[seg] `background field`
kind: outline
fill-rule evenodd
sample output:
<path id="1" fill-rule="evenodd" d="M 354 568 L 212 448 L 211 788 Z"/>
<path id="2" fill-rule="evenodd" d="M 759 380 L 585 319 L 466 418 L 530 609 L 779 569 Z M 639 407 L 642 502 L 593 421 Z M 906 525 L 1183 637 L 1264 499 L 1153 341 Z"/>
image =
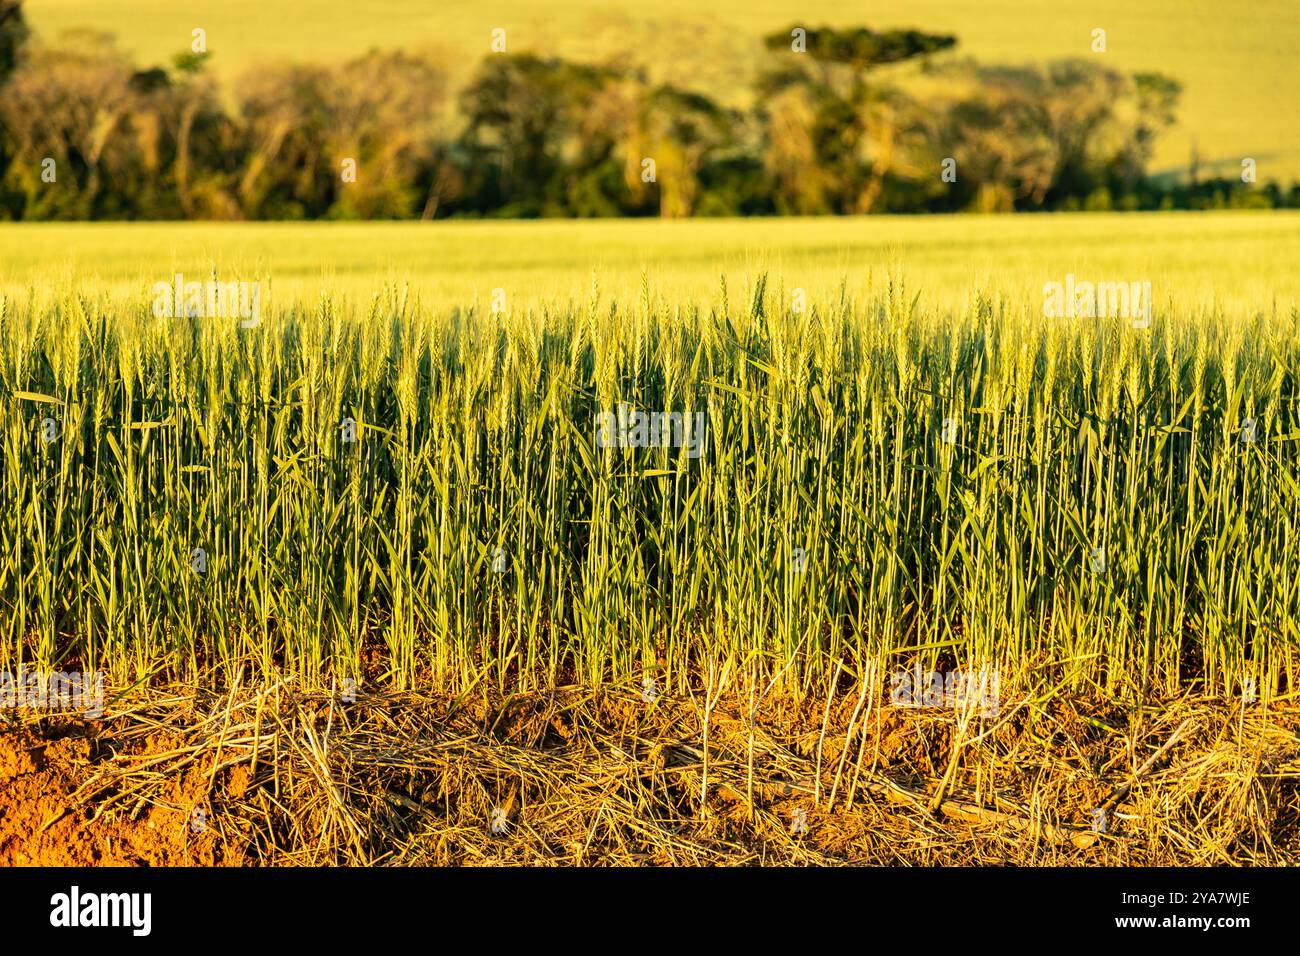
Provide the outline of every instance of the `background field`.
<path id="1" fill-rule="evenodd" d="M 958 54 L 991 63 L 1017 64 L 1089 54 L 1090 31 L 1097 26 L 1108 30 L 1107 64 L 1125 70 L 1159 70 L 1177 77 L 1185 86 L 1179 126 L 1161 141 L 1152 168 L 1155 173 L 1185 169 L 1195 139 L 1205 172 L 1234 173 L 1244 155 L 1258 159 L 1260 180 L 1300 176 L 1300 128 L 1296 123 L 1295 49 L 1300 48 L 1300 19 L 1291 0 L 1266 0 L 1240 5 L 1220 0 L 1163 0 L 1138 5 L 1125 0 L 1062 0 L 915 0 L 904 5 L 868 0 L 848 5 L 820 0 L 794 5 L 765 0 L 724 0 L 705 6 L 678 0 L 612 11 L 594 0 L 564 0 L 543 4 L 521 0 L 428 3 L 423 0 L 317 0 L 202 0 L 181 4 L 160 0 L 31 0 L 27 14 L 37 32 L 49 39 L 70 28 L 92 28 L 113 33 L 140 62 L 162 62 L 189 45 L 192 28 L 205 27 L 216 73 L 227 77 L 266 61 L 347 58 L 375 47 L 438 48 L 451 69 L 467 73 L 487 51 L 491 29 L 506 27 L 511 51 L 536 50 L 581 59 L 619 58 L 643 63 L 661 77 L 726 98 L 743 97 L 762 34 L 793 24 L 912 28 L 956 34 Z"/>
<path id="2" fill-rule="evenodd" d="M 1219 304 L 1240 316 L 1300 300 L 1300 213 L 1227 213 L 1204 215 L 1170 214 L 931 218 L 895 217 L 669 222 L 661 221 L 314 224 L 47 224 L 0 227 L 0 288 L 62 290 L 70 279 L 86 294 L 141 295 L 179 270 L 196 280 L 215 269 L 221 277 L 266 278 L 269 303 L 318 298 L 323 290 L 369 299 L 384 282 L 408 283 L 430 305 L 486 307 L 493 288 L 505 289 L 513 306 L 545 300 L 586 302 L 594 279 L 605 298 L 628 304 L 641 295 L 642 276 L 674 305 L 713 301 L 723 274 L 737 291 L 765 271 L 816 297 L 838 292 L 841 282 L 855 296 L 882 287 L 891 271 L 900 272 L 923 305 L 958 310 L 976 290 L 996 290 L 1041 306 L 1043 285 L 1073 272 L 1081 280 L 1151 281 L 1157 309 L 1168 298 Z"/>

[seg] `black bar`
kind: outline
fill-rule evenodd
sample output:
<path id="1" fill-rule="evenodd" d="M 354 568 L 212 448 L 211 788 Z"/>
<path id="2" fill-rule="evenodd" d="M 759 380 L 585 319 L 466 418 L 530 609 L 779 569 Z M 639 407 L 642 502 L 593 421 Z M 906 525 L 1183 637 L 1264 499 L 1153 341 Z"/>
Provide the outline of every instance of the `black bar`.
<path id="1" fill-rule="evenodd" d="M 432 949 L 470 944 L 598 947 L 753 943 L 767 951 L 784 939 L 806 938 L 808 945 L 857 936 L 864 947 L 885 946 L 890 939 L 944 947 L 1020 939 L 1025 942 L 1185 938 L 1189 933 L 1229 945 L 1258 930 L 1277 935 L 1290 928 L 1297 883 L 1294 873 L 1280 869 L 926 869 L 922 868 L 766 869 L 8 869 L 0 870 L 0 920 L 8 940 L 39 936 L 118 941 L 126 946 L 185 943 L 276 942 L 329 947 L 411 945 Z M 54 894 L 69 894 L 75 885 L 83 904 L 88 893 L 150 893 L 149 935 L 136 937 L 131 927 L 52 927 Z M 1190 926 L 1164 920 L 1246 920 L 1246 925 Z M 1118 925 L 1118 920 L 1153 918 L 1153 926 Z"/>

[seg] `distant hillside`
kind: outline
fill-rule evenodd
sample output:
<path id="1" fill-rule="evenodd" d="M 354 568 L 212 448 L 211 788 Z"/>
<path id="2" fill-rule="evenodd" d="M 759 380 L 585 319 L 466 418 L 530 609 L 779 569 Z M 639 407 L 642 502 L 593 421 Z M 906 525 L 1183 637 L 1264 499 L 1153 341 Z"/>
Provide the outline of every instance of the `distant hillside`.
<path id="1" fill-rule="evenodd" d="M 958 35 L 958 53 L 990 62 L 1017 63 L 1076 55 L 1089 56 L 1092 29 L 1107 30 L 1107 64 L 1125 70 L 1161 70 L 1185 84 L 1179 128 L 1167 135 L 1157 152 L 1153 172 L 1185 171 L 1195 140 L 1205 173 L 1234 174 L 1244 155 L 1258 160 L 1260 180 L 1300 178 L 1300 69 L 1294 54 L 1300 47 L 1300 19 L 1295 0 L 1264 0 L 1231 4 L 1218 0 L 1089 0 L 910 0 L 905 6 L 883 0 L 862 0 L 850 6 L 834 0 L 808 0 L 796 6 L 774 0 L 662 0 L 654 5 L 606 0 L 437 0 L 189 0 L 27 0 L 27 18 L 40 36 L 50 40 L 66 29 L 83 27 L 112 32 L 141 63 L 160 62 L 188 45 L 193 27 L 206 29 L 215 71 L 226 76 L 268 60 L 345 58 L 373 47 L 441 50 L 452 67 L 467 71 L 487 52 L 492 29 L 505 27 L 511 51 L 530 49 L 584 59 L 631 58 L 672 80 L 736 98 L 744 95 L 761 35 L 801 18 L 811 25 L 861 23 L 875 28 L 910 27 Z"/>

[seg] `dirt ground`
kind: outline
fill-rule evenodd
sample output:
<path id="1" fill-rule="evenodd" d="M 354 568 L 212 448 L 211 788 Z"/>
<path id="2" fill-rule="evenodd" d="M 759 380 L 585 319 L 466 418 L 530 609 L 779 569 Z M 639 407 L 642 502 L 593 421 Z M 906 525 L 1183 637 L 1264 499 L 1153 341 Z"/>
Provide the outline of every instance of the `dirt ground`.
<path id="1" fill-rule="evenodd" d="M 136 807 L 117 806 L 111 795 L 83 805 L 77 801 L 78 790 L 104 760 L 113 760 L 111 731 L 95 722 L 60 723 L 50 722 L 0 733 L 0 865 L 84 866 L 89 865 L 122 866 L 210 865 L 231 862 L 222 859 L 221 847 L 209 840 L 195 839 L 189 832 L 189 815 L 185 810 L 204 786 L 193 771 L 168 778 L 155 798 Z M 135 756 L 148 755 L 148 747 L 134 748 Z"/>
<path id="2" fill-rule="evenodd" d="M 560 688 L 474 702 L 440 695 L 362 694 L 350 702 L 278 686 L 220 692 L 180 688 L 137 694 L 99 720 L 26 711 L 0 714 L 0 865 L 595 865 L 1024 864 L 1029 865 L 1296 864 L 1300 799 L 1300 708 L 1189 698 L 1137 707 L 1113 702 L 1005 705 L 997 718 L 898 708 L 851 688 L 831 699 L 766 699 L 751 722 L 746 695 L 644 699 L 638 687 Z"/>

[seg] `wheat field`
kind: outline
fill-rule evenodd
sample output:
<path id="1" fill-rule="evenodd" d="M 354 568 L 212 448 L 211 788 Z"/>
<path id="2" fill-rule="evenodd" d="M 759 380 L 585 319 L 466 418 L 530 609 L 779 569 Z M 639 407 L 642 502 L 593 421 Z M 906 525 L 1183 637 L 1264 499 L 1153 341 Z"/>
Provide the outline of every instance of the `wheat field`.
<path id="1" fill-rule="evenodd" d="M 1300 216 L 1173 216 L 711 224 L 506 224 L 463 226 L 56 226 L 1 229 L 0 378 L 0 670 L 25 662 L 106 670 L 117 684 L 234 672 L 444 689 L 596 683 L 648 674 L 677 687 L 711 663 L 745 665 L 802 687 L 819 686 L 836 660 L 858 670 L 886 660 L 996 666 L 1006 684 L 1032 672 L 1080 689 L 1233 692 L 1249 677 L 1265 696 L 1290 692 L 1300 612 L 1296 274 Z M 1044 284 L 1067 276 L 1152 283 L 1150 320 L 1044 316 Z M 258 319 L 158 312 L 149 287 L 178 273 L 265 283 Z M 700 446 L 665 439 L 649 447 L 601 447 L 600 420 L 620 408 L 703 417 Z"/>

